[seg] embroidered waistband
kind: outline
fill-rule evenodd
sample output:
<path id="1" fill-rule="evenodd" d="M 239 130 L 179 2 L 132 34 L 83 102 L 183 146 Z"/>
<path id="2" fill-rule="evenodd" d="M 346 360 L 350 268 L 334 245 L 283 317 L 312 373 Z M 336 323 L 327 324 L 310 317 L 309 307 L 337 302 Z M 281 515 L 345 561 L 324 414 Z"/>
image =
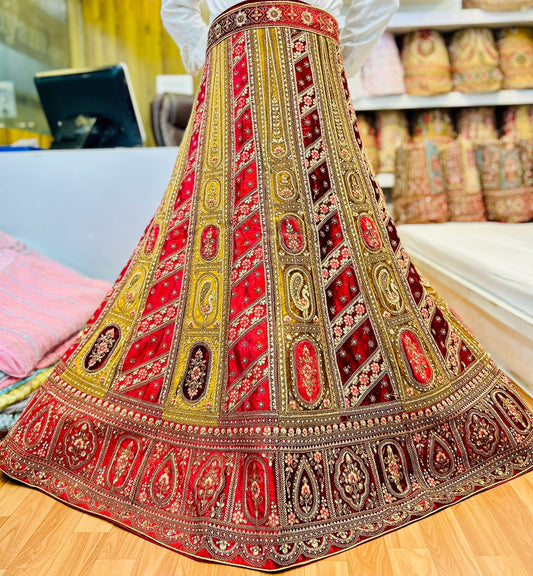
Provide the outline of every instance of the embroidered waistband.
<path id="1" fill-rule="evenodd" d="M 309 31 L 329 37 L 338 42 L 338 24 L 334 17 L 325 11 L 304 3 L 287 1 L 278 2 L 256 2 L 242 3 L 225 11 L 213 21 L 208 33 L 208 50 L 226 37 L 238 32 L 252 28 L 275 27 L 287 27 Z"/>

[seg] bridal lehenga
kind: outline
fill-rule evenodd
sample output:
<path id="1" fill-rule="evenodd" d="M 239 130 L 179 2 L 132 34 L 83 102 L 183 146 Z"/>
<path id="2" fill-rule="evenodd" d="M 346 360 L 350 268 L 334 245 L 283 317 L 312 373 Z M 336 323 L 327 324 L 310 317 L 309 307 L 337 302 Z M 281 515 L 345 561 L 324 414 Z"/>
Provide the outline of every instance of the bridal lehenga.
<path id="1" fill-rule="evenodd" d="M 220 15 L 211 26 L 207 59 L 192 118 L 164 198 L 122 274 L 73 347 L 65 355 L 0 449 L 1 468 L 14 478 L 189 556 L 266 570 L 279 570 L 343 551 L 531 469 L 532 416 L 512 383 L 495 365 L 469 331 L 417 272 L 403 246 L 364 155 L 340 57 L 336 21 L 327 13 L 297 1 L 242 4 Z"/>

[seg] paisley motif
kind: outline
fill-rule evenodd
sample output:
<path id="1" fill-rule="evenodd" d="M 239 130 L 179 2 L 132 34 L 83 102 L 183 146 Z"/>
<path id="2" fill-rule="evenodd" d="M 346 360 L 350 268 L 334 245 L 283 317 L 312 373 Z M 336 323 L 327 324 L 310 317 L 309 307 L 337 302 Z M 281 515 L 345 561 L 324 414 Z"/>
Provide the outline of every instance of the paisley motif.
<path id="1" fill-rule="evenodd" d="M 382 242 L 374 221 L 369 215 L 364 214 L 359 217 L 358 222 L 362 240 L 367 249 L 373 252 L 379 252 L 382 247 Z"/>
<path id="2" fill-rule="evenodd" d="M 453 451 L 453 448 L 443 438 L 436 434 L 432 433 L 430 437 L 428 452 L 428 465 L 433 474 L 439 478 L 445 478 L 451 475 L 455 469 L 456 461 Z"/>
<path id="3" fill-rule="evenodd" d="M 97 439 L 96 432 L 92 423 L 89 419 L 84 418 L 70 425 L 64 436 L 63 445 L 64 454 L 70 469 L 76 470 L 87 464 L 93 457 L 97 449 Z"/>
<path id="4" fill-rule="evenodd" d="M 320 502 L 320 493 L 318 483 L 314 473 L 305 457 L 302 457 L 295 474 L 292 494 L 294 510 L 299 519 L 305 522 L 313 520 L 317 515 Z"/>
<path id="5" fill-rule="evenodd" d="M 86 355 L 83 364 L 86 371 L 91 372 L 96 372 L 104 366 L 110 357 L 120 338 L 120 330 L 118 326 L 111 324 L 102 329 L 98 336 Z"/>
<path id="6" fill-rule="evenodd" d="M 220 232 L 217 226 L 211 225 L 207 225 L 202 232 L 200 242 L 200 256 L 206 261 L 212 261 L 217 256 L 219 247 L 219 238 Z"/>
<path id="7" fill-rule="evenodd" d="M 313 287 L 310 275 L 306 270 L 300 267 L 292 267 L 287 270 L 285 276 L 286 290 L 289 296 L 288 301 L 288 311 L 293 318 L 300 321 L 310 321 L 313 317 L 315 313 L 313 294 Z"/>
<path id="8" fill-rule="evenodd" d="M 150 496 L 155 505 L 163 508 L 171 502 L 175 494 L 178 483 L 178 470 L 174 454 L 171 450 L 160 463 L 153 473 L 150 482 Z"/>
<path id="9" fill-rule="evenodd" d="M 495 452 L 499 442 L 499 431 L 497 423 L 493 419 L 483 412 L 476 410 L 472 410 L 468 415 L 465 425 L 465 435 L 467 444 L 473 451 L 482 456 L 486 457 L 491 456 Z"/>
<path id="10" fill-rule="evenodd" d="M 225 485 L 224 464 L 221 456 L 216 454 L 211 456 L 200 468 L 193 483 L 193 492 L 194 500 L 200 516 L 207 512 L 223 490 Z"/>
<path id="11" fill-rule="evenodd" d="M 266 521 L 269 508 L 268 471 L 265 463 L 260 457 L 253 455 L 247 458 L 245 465 L 244 483 L 245 491 L 244 495 L 245 501 L 244 511 L 248 520 L 255 525 L 262 524 Z"/>
<path id="12" fill-rule="evenodd" d="M 51 410 L 51 405 L 47 405 L 40 409 L 32 416 L 27 425 L 23 437 L 23 441 L 25 449 L 33 449 L 39 445 L 46 431 L 49 422 Z"/>
<path id="13" fill-rule="evenodd" d="M 212 212 L 217 210 L 220 204 L 221 199 L 220 188 L 220 182 L 215 179 L 208 182 L 205 187 L 203 197 L 203 201 L 204 207 L 207 212 Z"/>
<path id="14" fill-rule="evenodd" d="M 322 399 L 324 389 L 321 378 L 320 357 L 319 349 L 317 343 L 309 339 L 305 338 L 296 343 L 293 347 L 291 352 L 292 360 L 292 373 L 293 391 L 294 395 L 303 406 L 309 408 L 317 406 Z"/>
<path id="15" fill-rule="evenodd" d="M 290 172 L 286 171 L 279 171 L 275 176 L 275 187 L 276 193 L 279 199 L 285 201 L 292 201 L 297 197 L 298 193 L 296 187 L 294 183 L 294 177 Z"/>
<path id="16" fill-rule="evenodd" d="M 136 304 L 142 290 L 144 278 L 144 270 L 137 269 L 132 276 L 122 291 L 119 298 L 118 306 L 122 311 L 126 311 Z"/>
<path id="17" fill-rule="evenodd" d="M 401 345 L 408 362 L 411 369 L 411 373 L 417 384 L 424 386 L 428 386 L 432 380 L 433 371 L 429 362 L 416 335 L 411 330 L 404 330 L 401 334 L 400 339 Z"/>
<path id="18" fill-rule="evenodd" d="M 335 465 L 335 474 L 334 478 L 335 484 L 343 500 L 349 504 L 352 509 L 359 511 L 362 509 L 369 494 L 370 486 L 370 475 L 367 468 L 362 459 L 358 456 L 349 448 L 345 448 L 340 453 Z"/>
<path id="19" fill-rule="evenodd" d="M 520 434 L 526 434 L 531 428 L 531 423 L 527 417 L 522 404 L 511 392 L 501 389 L 495 389 L 492 393 L 492 397 L 503 418 Z"/>
<path id="20" fill-rule="evenodd" d="M 397 497 L 403 497 L 408 494 L 411 488 L 411 483 L 409 479 L 406 456 L 401 445 L 392 439 L 381 443 L 378 450 L 379 457 L 387 487 L 392 494 Z"/>
<path id="21" fill-rule="evenodd" d="M 110 463 L 107 467 L 106 482 L 110 489 L 114 491 L 121 491 L 127 483 L 131 475 L 135 460 L 141 449 L 141 443 L 139 439 L 130 435 L 124 435 L 118 440 L 111 458 Z"/>
<path id="22" fill-rule="evenodd" d="M 218 306 L 219 284 L 218 279 L 212 274 L 206 274 L 199 277 L 196 287 L 196 291 L 193 315 L 196 325 L 202 328 L 206 328 L 212 325 L 216 319 L 218 311 Z"/>
<path id="23" fill-rule="evenodd" d="M 279 222 L 278 228 L 281 244 L 285 251 L 291 254 L 296 255 L 302 253 L 305 248 L 304 226 L 302 220 L 296 214 L 287 214 Z"/>
<path id="24" fill-rule="evenodd" d="M 150 255 L 153 251 L 156 245 L 160 232 L 160 227 L 159 223 L 155 222 L 151 226 L 149 230 L 145 241 L 144 252 L 146 256 Z"/>
<path id="25" fill-rule="evenodd" d="M 350 196 L 354 201 L 358 202 L 362 202 L 364 199 L 364 191 L 366 187 L 359 171 L 350 171 L 345 174 L 346 185 Z"/>
<path id="26" fill-rule="evenodd" d="M 181 385 L 181 393 L 184 399 L 190 402 L 198 402 L 202 397 L 206 390 L 209 377 L 211 358 L 211 351 L 203 342 L 192 347 L 188 359 L 183 379 Z"/>
<path id="27" fill-rule="evenodd" d="M 378 295 L 381 303 L 385 309 L 392 313 L 398 313 L 402 312 L 404 305 L 400 290 L 394 278 L 391 270 L 386 264 L 378 263 L 373 270 L 373 276 L 377 290 L 378 288 Z"/>

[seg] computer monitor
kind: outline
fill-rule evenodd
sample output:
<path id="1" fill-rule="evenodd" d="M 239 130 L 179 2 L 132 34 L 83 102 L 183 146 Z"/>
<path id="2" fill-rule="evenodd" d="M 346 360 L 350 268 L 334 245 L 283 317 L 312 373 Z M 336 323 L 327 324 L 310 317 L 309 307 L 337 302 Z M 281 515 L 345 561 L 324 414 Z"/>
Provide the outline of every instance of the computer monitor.
<path id="1" fill-rule="evenodd" d="M 57 70 L 38 73 L 35 77 L 35 83 L 54 141 L 51 148 L 96 148 L 140 146 L 145 142 L 145 133 L 133 91 L 127 67 L 123 62 L 109 67 L 78 70 Z"/>

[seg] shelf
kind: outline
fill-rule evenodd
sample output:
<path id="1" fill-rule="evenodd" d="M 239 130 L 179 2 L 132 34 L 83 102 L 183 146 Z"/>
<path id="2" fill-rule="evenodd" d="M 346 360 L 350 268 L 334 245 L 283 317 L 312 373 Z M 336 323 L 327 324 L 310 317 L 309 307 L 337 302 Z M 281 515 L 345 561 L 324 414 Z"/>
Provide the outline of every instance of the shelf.
<path id="1" fill-rule="evenodd" d="M 405 94 L 390 96 L 372 97 L 353 100 L 355 111 L 363 111 L 401 109 L 445 108 L 483 106 L 533 104 L 533 89 L 526 90 L 502 90 L 490 93 L 472 94 L 467 94 L 456 92 L 433 96 L 412 96 Z"/>
<path id="2" fill-rule="evenodd" d="M 492 12 L 476 9 L 468 9 L 447 11 L 435 9 L 419 10 L 401 10 L 394 15 L 389 23 L 388 30 L 394 33 L 405 33 L 414 29 L 427 28 L 443 30 L 455 30 L 470 27 L 486 27 L 495 28 L 514 25 L 525 26 L 533 24 L 533 9 L 526 9 L 517 11 L 501 12 Z"/>

